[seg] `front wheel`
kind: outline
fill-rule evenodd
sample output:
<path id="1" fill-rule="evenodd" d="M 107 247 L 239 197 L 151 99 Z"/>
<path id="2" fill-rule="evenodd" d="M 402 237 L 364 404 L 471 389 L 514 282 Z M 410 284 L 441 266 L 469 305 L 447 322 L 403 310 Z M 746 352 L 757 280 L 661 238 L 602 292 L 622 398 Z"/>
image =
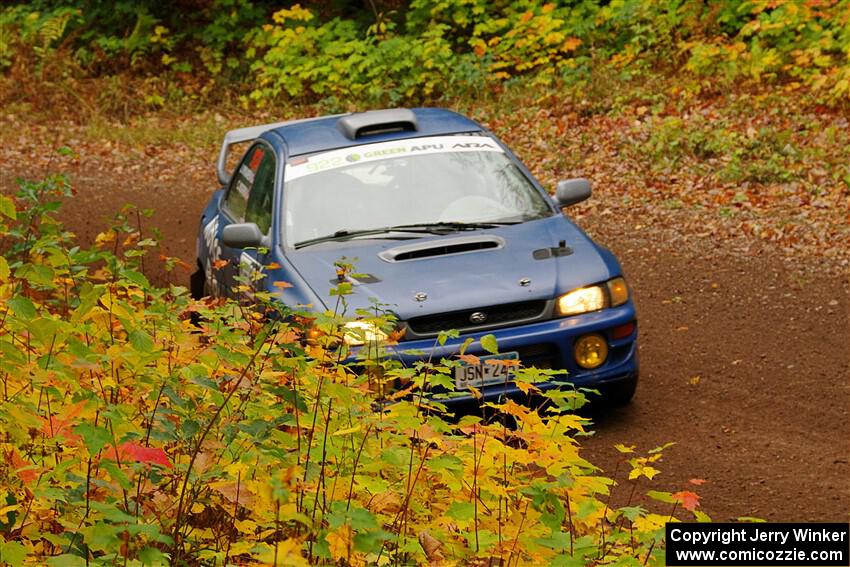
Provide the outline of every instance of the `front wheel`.
<path id="1" fill-rule="evenodd" d="M 638 374 L 636 373 L 623 380 L 620 380 L 605 386 L 599 389 L 602 396 L 602 401 L 606 404 L 612 407 L 623 406 L 630 403 L 636 391 L 638 380 Z"/>
<path id="2" fill-rule="evenodd" d="M 190 292 L 193 299 L 199 300 L 209 295 L 209 291 L 208 287 L 206 274 L 202 267 L 199 265 L 198 269 L 190 275 Z"/>

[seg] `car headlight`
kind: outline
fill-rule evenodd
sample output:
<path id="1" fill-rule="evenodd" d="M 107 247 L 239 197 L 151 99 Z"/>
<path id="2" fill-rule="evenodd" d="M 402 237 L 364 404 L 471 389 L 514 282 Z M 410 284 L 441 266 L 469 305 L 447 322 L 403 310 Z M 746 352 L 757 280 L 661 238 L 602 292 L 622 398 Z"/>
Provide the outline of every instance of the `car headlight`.
<path id="1" fill-rule="evenodd" d="M 374 324 L 366 321 L 352 321 L 347 323 L 343 327 L 343 339 L 346 344 L 350 346 L 359 346 L 369 342 L 385 341 L 389 336 Z"/>
<path id="2" fill-rule="evenodd" d="M 607 307 L 615 307 L 626 303 L 629 298 L 628 287 L 623 277 L 616 277 L 602 284 L 577 289 L 560 296 L 556 303 L 556 311 L 559 316 L 570 316 L 600 310 Z"/>

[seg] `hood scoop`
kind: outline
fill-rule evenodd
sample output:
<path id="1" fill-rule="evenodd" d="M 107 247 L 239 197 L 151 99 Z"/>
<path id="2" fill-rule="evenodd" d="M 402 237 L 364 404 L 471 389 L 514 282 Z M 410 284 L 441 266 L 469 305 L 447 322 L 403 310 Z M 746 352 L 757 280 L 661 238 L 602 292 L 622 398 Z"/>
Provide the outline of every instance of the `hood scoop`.
<path id="1" fill-rule="evenodd" d="M 394 263 L 440 256 L 453 255 L 489 250 L 499 249 L 503 247 L 505 243 L 504 239 L 494 236 L 481 235 L 477 236 L 448 238 L 404 245 L 382 251 L 377 255 L 384 261 Z"/>

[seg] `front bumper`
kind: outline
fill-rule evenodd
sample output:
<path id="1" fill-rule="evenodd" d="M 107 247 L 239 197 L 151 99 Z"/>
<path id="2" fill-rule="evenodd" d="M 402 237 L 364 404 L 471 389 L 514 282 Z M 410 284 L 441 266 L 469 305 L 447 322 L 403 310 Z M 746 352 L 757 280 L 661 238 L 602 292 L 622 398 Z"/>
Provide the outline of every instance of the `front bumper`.
<path id="1" fill-rule="evenodd" d="M 599 388 L 636 378 L 638 374 L 637 327 L 627 336 L 615 338 L 611 330 L 637 321 L 633 303 L 630 301 L 622 306 L 570 317 L 557 318 L 530 324 L 462 335 L 441 345 L 433 338 L 402 342 L 387 348 L 387 354 L 409 368 L 419 361 L 439 362 L 443 358 L 456 358 L 461 347 L 470 336 L 474 341 L 466 348 L 466 354 L 481 356 L 488 354 L 481 346 L 480 338 L 488 333 L 496 337 L 500 352 L 518 351 L 522 366 L 566 370 L 568 374 L 555 376 L 549 381 L 535 384 L 539 390 L 544 391 L 560 386 L 552 382 L 567 382 L 576 387 Z M 574 342 L 588 333 L 598 333 L 606 338 L 609 346 L 609 355 L 602 365 L 592 370 L 583 369 L 576 364 L 573 353 Z M 481 391 L 484 402 L 493 402 L 504 396 L 513 399 L 525 399 L 524 393 L 512 383 L 484 386 Z M 452 392 L 449 398 L 435 391 L 433 399 L 450 407 L 468 404 L 475 400 L 472 393 Z"/>

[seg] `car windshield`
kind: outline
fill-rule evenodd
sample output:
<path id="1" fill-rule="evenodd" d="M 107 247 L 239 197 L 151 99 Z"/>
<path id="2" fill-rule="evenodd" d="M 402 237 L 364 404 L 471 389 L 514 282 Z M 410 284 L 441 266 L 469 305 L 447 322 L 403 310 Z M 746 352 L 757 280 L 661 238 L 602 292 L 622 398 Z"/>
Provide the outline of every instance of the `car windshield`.
<path id="1" fill-rule="evenodd" d="M 520 222 L 552 215 L 550 205 L 517 166 L 491 138 L 480 136 L 444 136 L 402 140 L 342 149 L 290 160 L 285 170 L 285 241 L 292 245 L 334 235 L 404 225 L 429 225 L 437 223 L 483 224 Z"/>

